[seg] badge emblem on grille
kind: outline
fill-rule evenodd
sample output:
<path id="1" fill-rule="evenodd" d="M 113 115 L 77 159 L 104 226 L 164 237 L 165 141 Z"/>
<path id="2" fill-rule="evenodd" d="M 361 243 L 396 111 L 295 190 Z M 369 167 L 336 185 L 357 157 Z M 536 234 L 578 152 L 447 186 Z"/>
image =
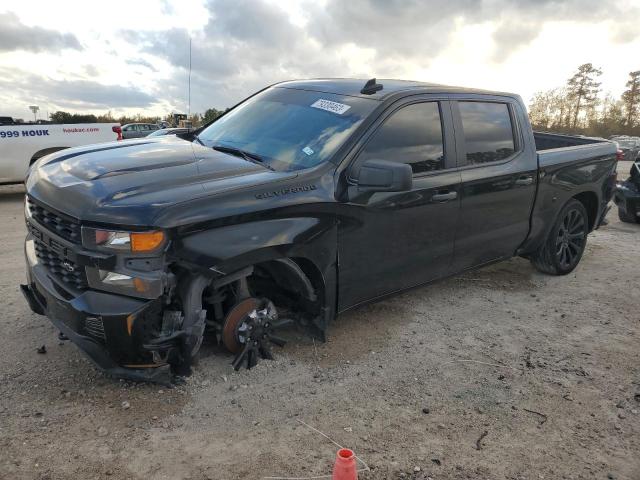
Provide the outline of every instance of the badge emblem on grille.
<path id="1" fill-rule="evenodd" d="M 64 260 L 61 265 L 64 269 L 71 273 L 75 271 L 75 269 L 74 265 L 70 263 L 71 262 Z"/>

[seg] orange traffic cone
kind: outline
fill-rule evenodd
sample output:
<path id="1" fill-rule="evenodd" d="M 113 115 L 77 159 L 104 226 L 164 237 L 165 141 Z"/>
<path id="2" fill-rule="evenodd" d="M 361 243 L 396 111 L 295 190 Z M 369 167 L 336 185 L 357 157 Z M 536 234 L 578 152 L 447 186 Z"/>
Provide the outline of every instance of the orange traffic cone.
<path id="1" fill-rule="evenodd" d="M 332 480 L 357 480 L 358 477 L 357 472 L 355 455 L 353 451 L 347 448 L 343 448 L 338 450 L 332 476 Z"/>

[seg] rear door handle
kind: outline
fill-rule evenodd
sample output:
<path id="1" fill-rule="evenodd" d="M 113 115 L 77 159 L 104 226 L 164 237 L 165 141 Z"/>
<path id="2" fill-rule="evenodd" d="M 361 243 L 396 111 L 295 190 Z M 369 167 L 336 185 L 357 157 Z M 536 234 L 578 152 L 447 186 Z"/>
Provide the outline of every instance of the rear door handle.
<path id="1" fill-rule="evenodd" d="M 532 185 L 534 181 L 532 175 L 524 175 L 526 176 L 522 176 L 517 179 L 516 178 L 515 185 L 518 186 L 525 186 Z"/>
<path id="2" fill-rule="evenodd" d="M 453 191 L 452 192 L 438 193 L 434 194 L 431 198 L 431 202 L 443 203 L 457 198 L 457 192 Z"/>

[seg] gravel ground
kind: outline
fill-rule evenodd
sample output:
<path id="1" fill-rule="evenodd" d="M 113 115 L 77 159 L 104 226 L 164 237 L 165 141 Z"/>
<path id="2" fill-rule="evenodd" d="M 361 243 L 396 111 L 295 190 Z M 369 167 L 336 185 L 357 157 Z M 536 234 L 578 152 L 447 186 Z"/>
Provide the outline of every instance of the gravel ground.
<path id="1" fill-rule="evenodd" d="M 48 319 L 32 314 L 18 291 L 18 284 L 24 281 L 22 187 L 0 187 L 1 262 L 0 293 L 6 309 L 0 323 L 0 479 L 234 479 L 274 477 L 315 477 L 329 474 L 337 447 L 305 424 L 321 430 L 339 444 L 353 448 L 371 470 L 360 473 L 360 479 L 640 479 L 640 291 L 638 281 L 640 226 L 619 223 L 613 210 L 609 225 L 592 234 L 582 264 L 566 278 L 540 275 L 524 259 L 515 259 L 450 279 L 343 315 L 332 327 L 327 344 L 313 343 L 299 332 L 290 332 L 291 341 L 272 362 L 263 361 L 252 371 L 232 372 L 229 355 L 207 345 L 193 375 L 184 386 L 172 389 L 146 384 L 131 384 L 106 378 L 69 342 L 60 343 Z M 35 352 L 43 344 L 47 354 Z"/>

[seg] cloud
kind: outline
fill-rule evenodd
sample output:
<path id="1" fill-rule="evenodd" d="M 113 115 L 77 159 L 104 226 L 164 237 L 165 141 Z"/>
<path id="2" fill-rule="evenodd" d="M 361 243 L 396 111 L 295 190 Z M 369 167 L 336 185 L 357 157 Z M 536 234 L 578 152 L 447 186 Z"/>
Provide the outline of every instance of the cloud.
<path id="1" fill-rule="evenodd" d="M 192 39 L 192 73 L 191 84 L 192 111 L 203 111 L 210 107 L 223 108 L 232 105 L 249 94 L 274 82 L 295 78 L 318 76 L 339 76 L 350 70 L 344 60 L 326 52 L 325 47 L 312 38 L 304 27 L 292 24 L 288 19 L 287 12 L 274 5 L 256 0 L 217 0 L 207 3 L 211 18 L 201 31 L 190 32 L 182 28 L 176 28 L 166 31 L 123 31 L 120 36 L 147 54 L 154 55 L 169 62 L 175 68 L 171 78 L 163 81 L 162 89 L 170 104 L 182 106 L 186 105 L 189 61 L 189 39 Z"/>
<path id="2" fill-rule="evenodd" d="M 39 103 L 52 105 L 57 108 L 80 109 L 100 109 L 145 108 L 152 106 L 157 101 L 155 96 L 131 87 L 119 85 L 105 85 L 94 81 L 84 80 L 57 80 L 32 74 L 20 70 L 0 68 L 0 92 L 10 92 L 10 94 L 1 101 L 13 104 L 24 104 Z"/>
<path id="3" fill-rule="evenodd" d="M 189 63 L 189 32 L 185 29 L 175 28 L 164 32 L 141 32 L 127 31 L 123 32 L 123 37 L 131 43 L 137 44 L 141 51 L 164 59 L 170 62 L 174 67 L 188 69 Z M 195 70 L 211 75 L 227 76 L 237 73 L 235 63 L 230 51 L 231 46 L 227 47 L 210 42 L 202 33 L 193 37 L 192 46 L 192 64 Z"/>
<path id="4" fill-rule="evenodd" d="M 94 65 L 90 64 L 88 64 L 83 67 L 86 74 L 91 77 L 97 77 L 100 73 L 99 69 Z"/>
<path id="5" fill-rule="evenodd" d="M 263 1 L 247 0 L 209 0 L 208 5 L 211 17 L 203 32 L 209 37 L 225 39 L 225 43 L 230 44 L 236 43 L 258 45 L 265 49 L 281 51 L 295 47 L 296 42 L 304 38 L 303 29 L 295 26 L 288 21 L 287 12 Z"/>
<path id="6" fill-rule="evenodd" d="M 519 49 L 526 46 L 538 36 L 540 32 L 541 25 L 535 22 L 519 21 L 521 22 L 505 21 L 500 23 L 493 33 L 493 38 L 495 46 L 492 58 L 494 62 L 501 63 L 513 53 Z"/>
<path id="7" fill-rule="evenodd" d="M 132 66 L 141 66 L 146 68 L 154 72 L 158 72 L 158 71 L 151 63 L 144 59 L 140 58 L 136 58 L 132 59 L 126 59 L 125 63 Z"/>
<path id="8" fill-rule="evenodd" d="M 433 0 L 427 2 L 419 0 L 329 0 L 323 8 L 314 7 L 313 19 L 310 23 L 311 34 L 325 45 L 335 47 L 349 42 L 376 49 L 378 59 L 402 58 L 427 64 L 447 47 L 453 34 L 460 26 L 478 25 L 489 22 L 499 24 L 492 37 L 497 47 L 494 60 L 499 62 L 507 58 L 509 54 L 534 40 L 547 21 L 596 22 L 626 18 L 639 18 L 640 8 L 631 6 L 622 0 L 606 2 L 595 0 Z M 633 39 L 630 28 L 626 35 L 617 37 L 629 41 Z M 636 29 L 636 36 L 640 34 L 640 29 Z"/>
<path id="9" fill-rule="evenodd" d="M 83 50 L 76 36 L 70 33 L 62 33 L 40 27 L 31 27 L 24 25 L 14 13 L 10 12 L 0 13 L 0 52 L 8 52 L 18 50 L 25 50 L 35 52 L 57 52 L 64 49 L 68 49 Z"/>
<path id="10" fill-rule="evenodd" d="M 81 70 L 88 63 L 99 66 L 98 77 L 90 67 L 80 75 L 67 68 L 67 82 L 32 76 L 33 85 L 16 78 L 22 98 L 51 98 L 72 108 L 145 108 L 151 104 L 158 108 L 186 111 L 190 39 L 192 45 L 191 112 L 202 112 L 210 107 L 221 108 L 231 106 L 248 95 L 274 82 L 297 78 L 348 76 L 357 78 L 384 77 L 408 78 L 435 73 L 438 81 L 467 83 L 462 66 L 475 63 L 490 79 L 492 72 L 506 68 L 511 55 L 532 45 L 550 23 L 580 24 L 608 29 L 612 37 L 603 42 L 632 42 L 640 33 L 633 20 L 640 17 L 640 8 L 627 0 L 432 0 L 300 0 L 294 5 L 274 0 L 204 0 L 209 19 L 202 19 L 195 29 L 191 23 L 171 22 L 173 29 L 154 29 L 155 21 L 142 22 L 133 30 L 112 30 L 102 36 L 115 42 L 105 54 L 119 58 L 113 62 L 96 63 L 94 59 L 84 61 L 74 68 Z M 67 42 L 71 48 L 82 48 L 73 35 L 22 25 L 14 14 L 0 14 L 0 51 L 18 48 L 46 48 L 55 53 Z M 177 16 L 178 8 L 167 0 L 162 0 L 155 11 L 163 18 Z M 123 84 L 151 85 L 150 89 L 142 90 L 121 85 L 104 85 L 96 81 L 102 76 L 115 83 L 121 76 Z M 571 45 L 585 57 L 593 53 L 580 48 L 581 38 L 572 38 Z M 38 39 L 45 34 L 53 36 L 53 40 Z M 447 70 L 460 71 L 457 75 L 447 74 Z"/>
<path id="11" fill-rule="evenodd" d="M 309 26 L 312 35 L 325 45 L 333 47 L 349 43 L 375 49 L 379 58 L 394 57 L 429 59 L 433 57 L 447 45 L 450 35 L 454 33 L 456 20 L 477 9 L 481 2 L 477 0 L 434 0 L 427 2 L 416 0 L 403 1 L 399 0 L 352 0 L 348 2 L 337 0 L 329 0 L 324 9 L 316 8 Z"/>
<path id="12" fill-rule="evenodd" d="M 292 22 L 288 13 L 281 4 L 261 0 L 207 0 L 206 5 L 210 18 L 199 32 L 177 27 L 167 31 L 124 31 L 121 36 L 147 55 L 154 55 L 169 62 L 174 68 L 173 74 L 163 85 L 172 103 L 181 105 L 185 104 L 190 38 L 192 42 L 192 110 L 199 111 L 212 106 L 225 107 L 256 90 L 276 81 L 297 78 L 340 76 L 405 76 L 408 69 L 424 69 L 448 48 L 457 32 L 464 26 L 491 25 L 482 33 L 495 49 L 486 53 L 493 63 L 503 63 L 511 54 L 535 41 L 547 21 L 603 22 L 629 15 L 637 11 L 622 1 L 605 3 L 598 0 L 432 0 L 327 0 L 323 2 L 304 0 L 300 7 L 305 22 Z M 629 30 L 623 38 L 630 39 L 633 33 Z M 640 17 L 639 11 L 632 18 Z"/>

